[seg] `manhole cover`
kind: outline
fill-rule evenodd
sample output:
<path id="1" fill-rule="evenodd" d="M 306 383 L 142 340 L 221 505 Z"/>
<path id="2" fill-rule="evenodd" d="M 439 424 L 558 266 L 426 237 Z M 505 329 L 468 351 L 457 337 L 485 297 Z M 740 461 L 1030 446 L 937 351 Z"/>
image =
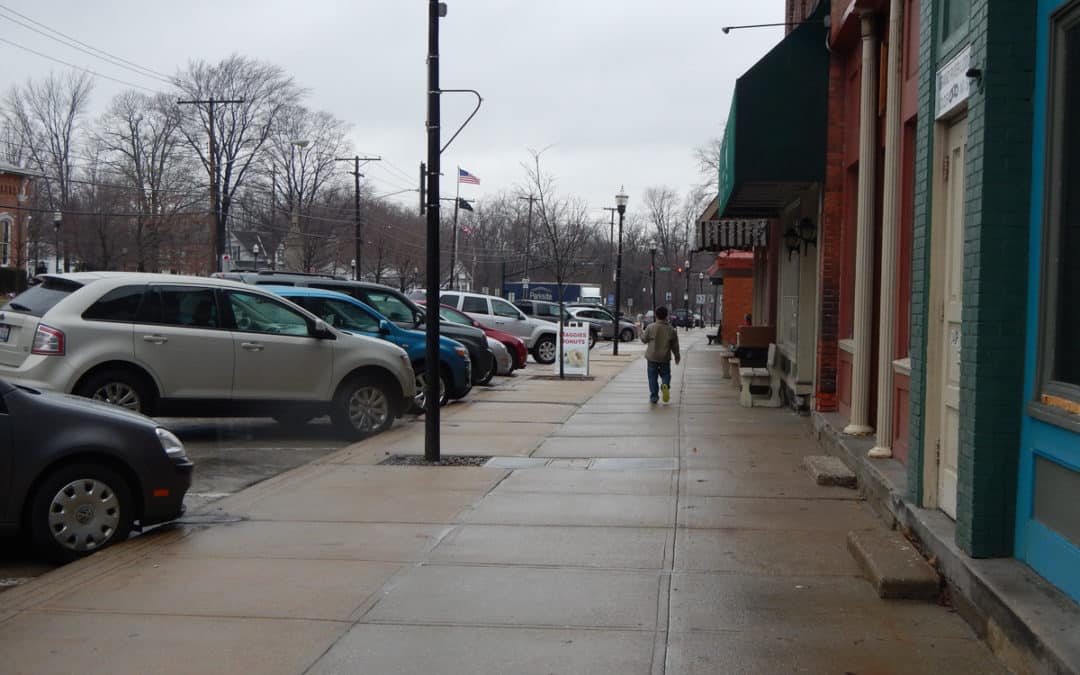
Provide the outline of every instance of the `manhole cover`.
<path id="1" fill-rule="evenodd" d="M 481 466 L 492 458 L 489 456 L 443 455 L 438 462 L 430 462 L 422 455 L 391 455 L 379 463 L 379 465 L 400 466 Z"/>

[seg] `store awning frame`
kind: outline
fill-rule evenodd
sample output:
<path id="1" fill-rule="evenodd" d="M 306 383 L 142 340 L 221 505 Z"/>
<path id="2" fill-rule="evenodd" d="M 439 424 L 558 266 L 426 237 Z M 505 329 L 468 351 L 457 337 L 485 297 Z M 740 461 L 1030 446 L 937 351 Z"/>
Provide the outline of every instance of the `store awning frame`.
<path id="1" fill-rule="evenodd" d="M 828 31 L 822 19 L 829 13 L 830 1 L 821 0 L 806 21 L 798 25 L 777 45 L 736 81 L 720 153 L 719 182 L 719 215 L 723 218 L 775 218 L 798 194 L 814 184 L 823 182 L 826 154 L 827 104 L 829 73 Z"/>

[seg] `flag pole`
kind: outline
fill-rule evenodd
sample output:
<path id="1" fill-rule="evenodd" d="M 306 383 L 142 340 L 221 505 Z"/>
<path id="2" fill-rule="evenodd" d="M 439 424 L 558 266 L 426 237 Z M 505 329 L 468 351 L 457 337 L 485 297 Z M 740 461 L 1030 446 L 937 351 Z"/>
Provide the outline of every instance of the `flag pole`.
<path id="1" fill-rule="evenodd" d="M 460 166 L 457 166 L 456 195 L 455 193 L 453 223 L 452 244 L 449 289 L 454 291 L 455 287 L 456 267 L 458 253 L 458 217 L 460 201 L 460 189 L 461 179 Z"/>

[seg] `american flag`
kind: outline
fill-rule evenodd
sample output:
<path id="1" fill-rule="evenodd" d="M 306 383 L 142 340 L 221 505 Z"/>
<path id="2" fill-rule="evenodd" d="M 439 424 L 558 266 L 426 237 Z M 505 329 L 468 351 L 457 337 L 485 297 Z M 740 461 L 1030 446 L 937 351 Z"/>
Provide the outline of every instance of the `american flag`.
<path id="1" fill-rule="evenodd" d="M 461 183 L 479 185 L 481 181 L 477 177 L 471 174 L 467 171 L 458 167 L 458 182 Z"/>

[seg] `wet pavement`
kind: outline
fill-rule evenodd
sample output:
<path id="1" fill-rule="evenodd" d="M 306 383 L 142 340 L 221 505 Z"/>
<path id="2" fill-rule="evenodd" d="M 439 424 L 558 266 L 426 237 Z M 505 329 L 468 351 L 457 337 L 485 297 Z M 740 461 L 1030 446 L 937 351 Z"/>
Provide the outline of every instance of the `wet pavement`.
<path id="1" fill-rule="evenodd" d="M 672 404 L 649 405 L 639 345 L 620 346 L 620 357 L 595 353 L 593 382 L 560 382 L 533 378 L 540 366 L 444 410 L 443 451 L 495 458 L 484 467 L 377 466 L 388 455 L 423 453 L 423 426 L 405 425 L 209 504 L 202 511 L 222 523 L 164 528 L 0 595 L 0 659 L 4 672 L 142 673 L 146 672 L 371 673 L 885 673 L 1006 672 L 956 613 L 935 603 L 879 600 L 845 548 L 848 530 L 885 528 L 854 490 L 817 486 L 801 466 L 803 455 L 818 454 L 805 420 L 781 409 L 740 409 L 734 387 L 720 376 L 720 356 L 699 330 L 686 334 L 687 358 L 674 372 Z"/>

